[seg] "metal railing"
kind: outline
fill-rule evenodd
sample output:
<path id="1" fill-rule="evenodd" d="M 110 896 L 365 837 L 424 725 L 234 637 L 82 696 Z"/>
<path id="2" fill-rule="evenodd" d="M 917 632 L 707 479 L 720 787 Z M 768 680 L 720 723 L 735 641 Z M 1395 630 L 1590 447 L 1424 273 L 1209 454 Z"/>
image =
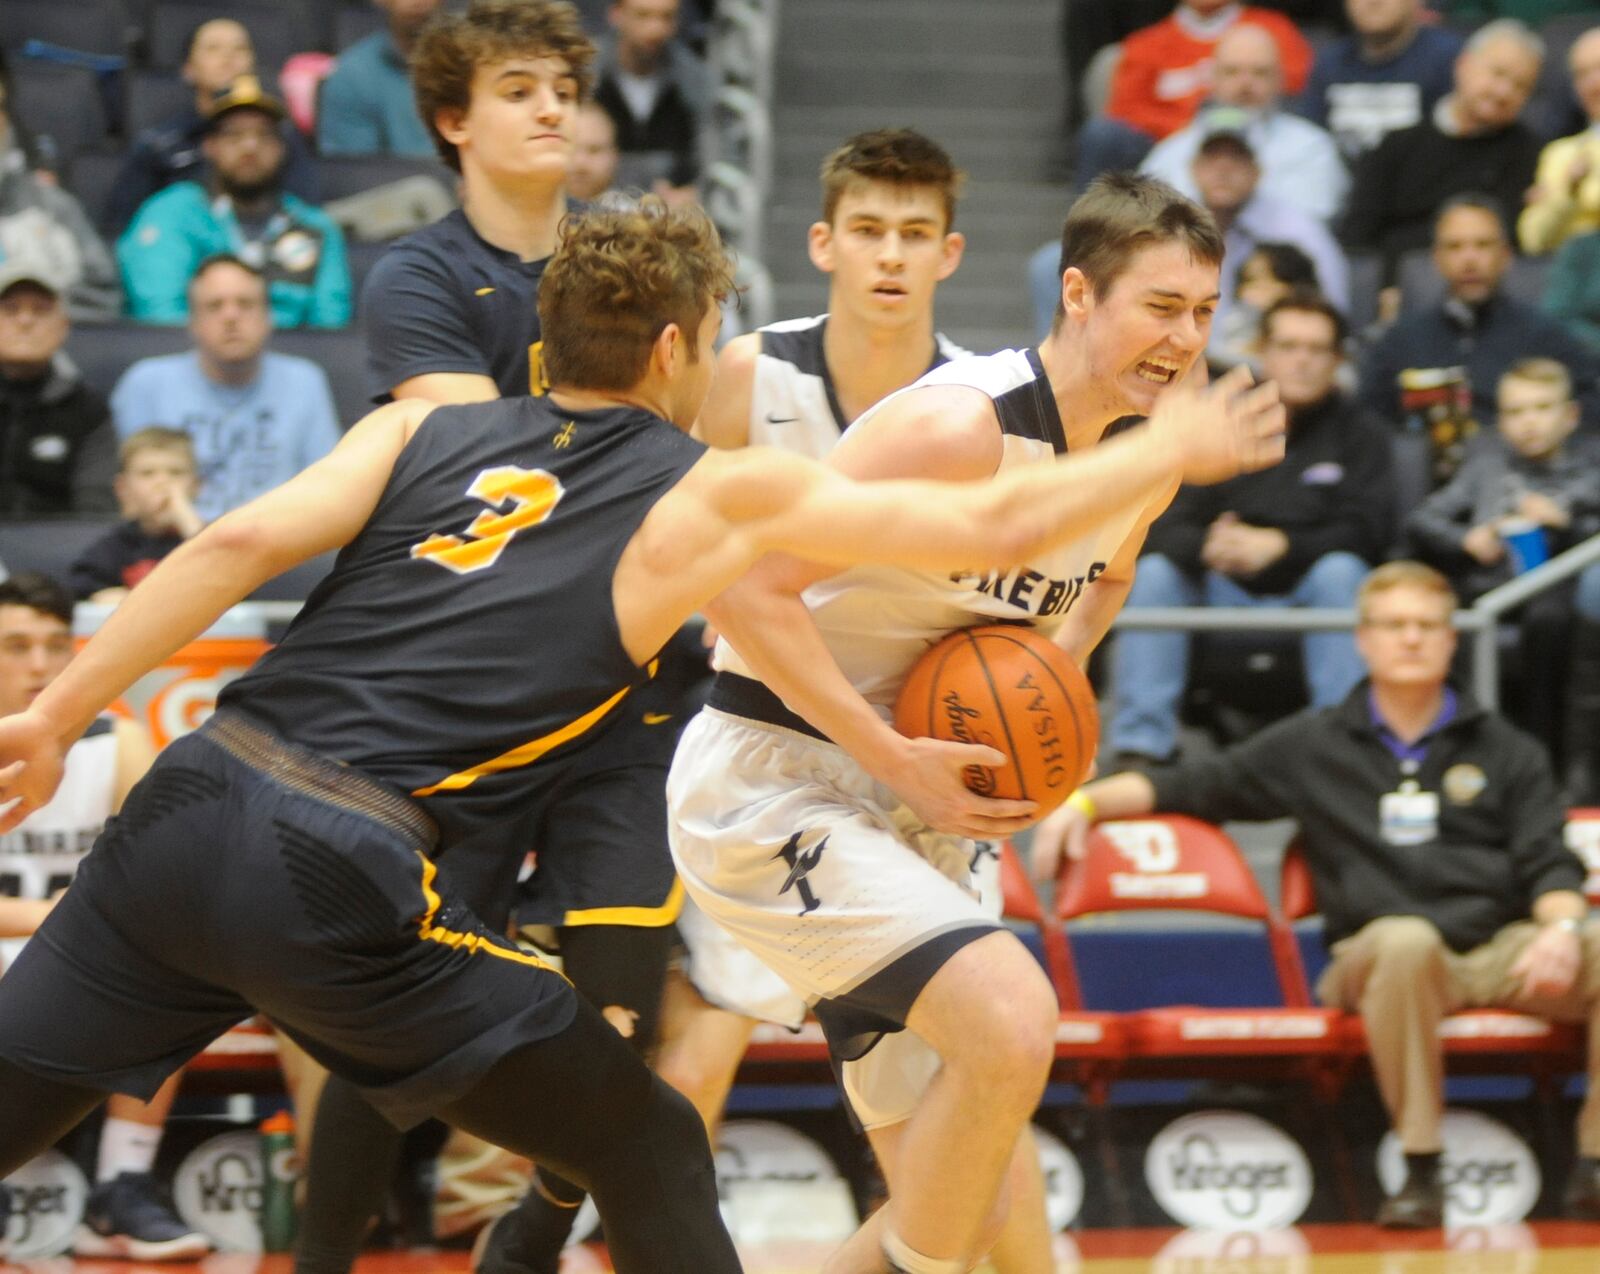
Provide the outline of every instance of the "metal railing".
<path id="1" fill-rule="evenodd" d="M 1471 642 L 1473 695 L 1485 706 L 1498 707 L 1500 661 L 1499 624 L 1506 614 L 1539 594 L 1570 579 L 1600 561 L 1600 534 L 1577 544 L 1547 562 L 1481 595 L 1472 606 L 1455 612 L 1454 627 Z M 1274 607 L 1159 607 L 1123 609 L 1112 627 L 1131 630 L 1178 629 L 1194 632 L 1243 631 L 1311 632 L 1353 630 L 1358 620 L 1355 609 Z"/>

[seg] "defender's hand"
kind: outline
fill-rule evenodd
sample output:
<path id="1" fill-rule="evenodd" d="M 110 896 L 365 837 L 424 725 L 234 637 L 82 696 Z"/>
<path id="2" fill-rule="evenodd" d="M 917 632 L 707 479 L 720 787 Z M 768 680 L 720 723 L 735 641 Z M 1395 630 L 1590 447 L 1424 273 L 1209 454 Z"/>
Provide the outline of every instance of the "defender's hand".
<path id="1" fill-rule="evenodd" d="M 12 802 L 0 817 L 0 834 L 11 831 L 31 813 L 49 802 L 61 781 L 66 751 L 53 725 L 31 711 L 0 718 L 0 806 Z"/>
<path id="2" fill-rule="evenodd" d="M 1008 764 L 1004 754 L 991 747 L 925 738 L 906 739 L 891 772 L 881 778 L 924 823 L 938 831 L 979 839 L 1001 839 L 1029 826 L 1037 816 L 1036 802 L 984 797 L 966 787 L 965 774 L 970 767 L 1000 768 Z"/>
<path id="3" fill-rule="evenodd" d="M 1284 455 L 1286 415 L 1273 382 L 1253 387 L 1249 369 L 1238 366 L 1205 390 L 1179 386 L 1162 395 L 1148 423 L 1157 445 L 1169 452 L 1186 482 L 1210 484 L 1278 463 Z"/>
<path id="4" fill-rule="evenodd" d="M 1035 879 L 1042 881 L 1054 879 L 1061 869 L 1063 853 L 1068 860 L 1080 861 L 1085 853 L 1087 836 L 1093 822 L 1082 809 L 1072 804 L 1064 804 L 1042 819 L 1035 830 L 1031 844 L 1031 870 Z"/>

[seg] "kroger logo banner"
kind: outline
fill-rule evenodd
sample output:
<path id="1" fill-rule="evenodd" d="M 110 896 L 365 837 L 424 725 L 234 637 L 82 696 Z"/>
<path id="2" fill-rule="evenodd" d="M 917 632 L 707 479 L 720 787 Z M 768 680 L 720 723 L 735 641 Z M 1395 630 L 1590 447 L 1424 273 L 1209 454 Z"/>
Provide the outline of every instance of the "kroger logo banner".
<path id="1" fill-rule="evenodd" d="M 1537 1160 L 1525 1142 L 1503 1123 L 1478 1111 L 1451 1109 L 1446 1111 L 1442 1126 L 1441 1178 L 1446 1191 L 1445 1221 L 1448 1226 L 1492 1227 L 1509 1225 L 1525 1219 L 1540 1195 L 1542 1182 Z M 1379 1145 L 1377 1164 L 1379 1180 L 1386 1192 L 1393 1195 L 1405 1181 L 1405 1163 L 1398 1137 L 1391 1130 Z"/>
<path id="2" fill-rule="evenodd" d="M 1195 1229 L 1238 1231 L 1281 1229 L 1296 1224 L 1310 1202 L 1313 1182 L 1309 1160 L 1296 1141 L 1267 1121 L 1243 1112 L 1205 1111 L 1183 1116 L 1165 1127 L 1152 1141 L 1145 1158 L 1145 1177 L 1155 1200 L 1175 1221 Z"/>
<path id="3" fill-rule="evenodd" d="M 5 1248 L 12 1260 L 31 1260 L 55 1256 L 67 1251 L 82 1217 L 89 1189 L 85 1176 L 73 1162 L 59 1152 L 51 1150 L 29 1162 L 4 1181 L 10 1192 L 10 1219 L 4 1230 Z"/>

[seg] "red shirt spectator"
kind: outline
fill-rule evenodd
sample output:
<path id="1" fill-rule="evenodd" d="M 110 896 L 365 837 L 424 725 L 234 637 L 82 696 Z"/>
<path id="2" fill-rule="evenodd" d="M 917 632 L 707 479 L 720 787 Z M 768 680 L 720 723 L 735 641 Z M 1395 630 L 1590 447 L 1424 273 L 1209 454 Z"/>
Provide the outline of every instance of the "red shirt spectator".
<path id="1" fill-rule="evenodd" d="M 1160 140 L 1188 123 L 1209 91 L 1213 50 L 1222 33 L 1238 21 L 1265 27 L 1278 44 L 1286 96 L 1298 95 L 1306 81 L 1312 61 L 1311 47 L 1287 17 L 1276 12 L 1223 0 L 1184 0 L 1170 17 L 1133 33 L 1124 40 L 1105 113 Z"/>

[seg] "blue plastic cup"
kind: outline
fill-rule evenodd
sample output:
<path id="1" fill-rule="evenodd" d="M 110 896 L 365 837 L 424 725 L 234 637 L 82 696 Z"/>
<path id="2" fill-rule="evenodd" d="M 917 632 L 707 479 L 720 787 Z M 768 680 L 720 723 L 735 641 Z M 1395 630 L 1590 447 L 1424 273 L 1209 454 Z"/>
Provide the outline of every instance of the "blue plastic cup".
<path id="1" fill-rule="evenodd" d="M 1546 528 L 1528 519 L 1508 519 L 1500 524 L 1500 534 L 1509 551 L 1513 573 L 1520 575 L 1546 562 L 1549 557 L 1549 544 Z"/>

